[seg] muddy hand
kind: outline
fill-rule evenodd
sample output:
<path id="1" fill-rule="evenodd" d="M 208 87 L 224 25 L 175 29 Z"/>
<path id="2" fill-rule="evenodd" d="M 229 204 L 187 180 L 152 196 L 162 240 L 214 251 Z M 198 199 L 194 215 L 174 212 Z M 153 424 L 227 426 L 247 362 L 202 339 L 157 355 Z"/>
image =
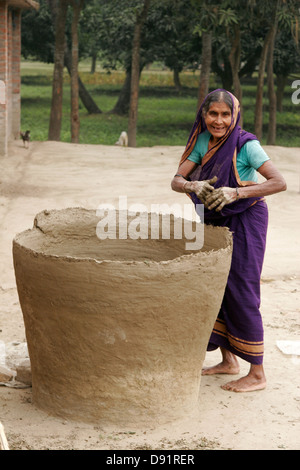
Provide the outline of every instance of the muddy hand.
<path id="1" fill-rule="evenodd" d="M 214 209 L 218 212 L 221 211 L 224 206 L 233 202 L 238 199 L 237 198 L 236 188 L 223 187 L 215 190 L 210 193 L 205 199 L 205 207 L 209 209 L 210 210 Z"/>
<path id="2" fill-rule="evenodd" d="M 217 177 L 216 176 L 209 180 L 197 181 L 193 182 L 193 191 L 196 195 L 204 204 L 205 206 L 205 201 L 208 196 L 210 196 L 215 189 L 212 185 L 217 181 Z"/>

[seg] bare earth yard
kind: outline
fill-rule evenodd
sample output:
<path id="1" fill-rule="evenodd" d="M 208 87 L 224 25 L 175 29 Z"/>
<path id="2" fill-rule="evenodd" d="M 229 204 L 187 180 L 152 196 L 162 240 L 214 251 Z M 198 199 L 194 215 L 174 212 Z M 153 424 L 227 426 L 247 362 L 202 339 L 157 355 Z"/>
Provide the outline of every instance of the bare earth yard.
<path id="1" fill-rule="evenodd" d="M 288 185 L 287 191 L 267 198 L 270 215 L 267 249 L 261 283 L 262 295 L 261 309 L 265 327 L 265 368 L 268 384 L 266 389 L 259 392 L 239 394 L 222 390 L 219 385 L 229 380 L 227 376 L 203 377 L 201 383 L 201 417 L 147 429 L 113 428 L 104 424 L 94 425 L 68 421 L 52 416 L 38 409 L 32 401 L 32 388 L 18 389 L 0 386 L 0 416 L 10 448 L 27 450 L 62 449 L 217 449 L 251 450 L 264 449 L 300 449 L 300 356 L 284 355 L 276 345 L 279 340 L 300 341 L 300 235 L 299 202 L 300 148 L 265 147 L 266 151 L 285 177 Z M 148 208 L 155 203 L 187 203 L 185 195 L 171 192 L 170 182 L 184 148 L 178 147 L 124 148 L 95 145 L 82 145 L 48 142 L 32 142 L 28 150 L 17 140 L 11 144 L 8 157 L 1 160 L 0 187 L 0 218 L 1 222 L 0 247 L 1 262 L 0 285 L 0 341 L 7 343 L 26 341 L 23 319 L 18 299 L 12 260 L 12 240 L 15 234 L 31 227 L 36 214 L 45 209 L 59 209 L 69 207 L 84 207 L 94 209 L 103 202 L 118 205 L 119 196 L 127 196 L 128 203 L 144 203 Z M 205 365 L 211 365 L 219 360 L 219 351 L 207 355 Z M 248 365 L 241 362 L 241 373 L 248 372 Z"/>

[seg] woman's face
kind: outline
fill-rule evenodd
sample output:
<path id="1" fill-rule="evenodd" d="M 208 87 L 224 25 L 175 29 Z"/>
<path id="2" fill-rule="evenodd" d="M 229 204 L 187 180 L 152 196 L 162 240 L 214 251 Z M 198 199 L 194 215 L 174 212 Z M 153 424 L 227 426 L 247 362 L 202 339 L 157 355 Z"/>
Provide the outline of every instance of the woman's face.
<path id="1" fill-rule="evenodd" d="M 231 123 L 231 111 L 229 107 L 226 103 L 222 102 L 213 102 L 210 106 L 208 111 L 204 116 L 205 124 L 206 122 L 207 129 L 211 134 L 213 136 L 213 140 L 217 141 L 218 140 L 223 137 Z"/>

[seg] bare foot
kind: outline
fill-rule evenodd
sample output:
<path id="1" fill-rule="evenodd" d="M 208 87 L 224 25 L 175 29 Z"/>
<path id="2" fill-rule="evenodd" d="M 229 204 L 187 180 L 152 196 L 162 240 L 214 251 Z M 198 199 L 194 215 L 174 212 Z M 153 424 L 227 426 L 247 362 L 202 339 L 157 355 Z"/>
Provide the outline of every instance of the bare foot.
<path id="1" fill-rule="evenodd" d="M 266 380 L 263 372 L 261 373 L 254 373 L 250 371 L 248 375 L 237 380 L 229 382 L 221 387 L 223 389 L 228 391 L 241 392 L 250 392 L 254 391 L 263 390 L 266 386 Z"/>
<path id="2" fill-rule="evenodd" d="M 227 374 L 232 374 L 234 375 L 239 373 L 240 369 L 238 364 L 226 363 L 222 361 L 222 362 L 214 366 L 209 367 L 205 368 L 202 369 L 202 375 Z"/>
<path id="3" fill-rule="evenodd" d="M 202 369 L 202 375 L 226 374 L 238 374 L 240 370 L 238 361 L 235 355 L 228 351 L 223 348 L 221 348 L 222 356 L 222 361 L 218 364 L 214 366 L 205 368 Z"/>

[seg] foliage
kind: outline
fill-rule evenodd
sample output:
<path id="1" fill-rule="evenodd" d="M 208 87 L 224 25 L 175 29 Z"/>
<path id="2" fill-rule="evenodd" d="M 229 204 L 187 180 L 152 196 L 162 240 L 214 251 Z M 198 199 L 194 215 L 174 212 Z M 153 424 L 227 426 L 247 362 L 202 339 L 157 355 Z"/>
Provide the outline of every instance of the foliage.
<path id="1" fill-rule="evenodd" d="M 241 61 L 243 66 L 239 74 L 252 73 L 257 63 L 270 16 L 269 12 L 274 0 L 164 0 L 163 2 L 152 0 L 143 32 L 141 48 L 141 68 L 155 61 L 159 61 L 172 70 L 195 69 L 199 66 L 201 59 L 201 36 L 203 31 L 213 31 L 213 71 L 222 77 L 226 67 L 226 59 L 230 51 L 230 37 L 232 25 L 238 24 L 242 31 Z M 120 0 L 86 0 L 81 14 L 79 34 L 80 58 L 93 57 L 98 58 L 103 66 L 109 70 L 123 69 L 128 71 L 131 61 L 131 50 L 133 30 L 137 8 L 142 4 L 142 0 L 123 0 L 120 5 Z M 53 62 L 54 44 L 54 31 L 49 6 L 49 0 L 40 0 L 40 11 L 28 10 L 22 14 L 22 53 L 25 58 L 30 57 L 46 62 Z M 281 41 L 277 41 L 275 47 L 276 61 L 280 57 L 280 63 L 289 62 L 290 55 L 295 55 L 295 48 L 292 43 L 297 44 L 299 25 L 299 0 L 281 0 L 278 15 L 279 33 L 288 32 L 292 41 L 287 42 L 289 53 L 284 53 Z M 70 14 L 67 23 L 67 37 L 70 38 Z"/>
<path id="2" fill-rule="evenodd" d="M 279 32 L 276 39 L 276 45 L 274 55 L 274 70 L 277 75 L 281 74 L 286 76 L 292 73 L 296 70 L 300 70 L 300 54 L 299 49 L 292 35 L 291 30 L 287 29 Z"/>
<path id="3" fill-rule="evenodd" d="M 233 81 L 231 65 L 229 59 L 236 30 L 240 35 L 240 60 L 238 76 L 244 89 L 248 80 L 256 75 L 265 38 L 271 24 L 271 12 L 275 0 L 152 0 L 142 34 L 140 70 L 154 63 L 159 63 L 162 69 L 170 69 L 176 72 L 191 70 L 196 71 L 201 67 L 202 37 L 203 32 L 212 32 L 213 43 L 212 80 L 218 81 L 219 85 L 231 90 Z M 105 79 L 108 87 L 114 87 L 114 100 L 108 100 L 105 89 L 98 82 L 99 76 L 81 72 L 82 79 L 92 93 L 96 93 L 100 108 L 109 111 L 106 107 L 108 103 L 113 107 L 125 76 L 125 72 L 130 70 L 133 32 L 136 15 L 144 0 L 85 0 L 80 20 L 79 31 L 79 51 L 81 59 L 94 58 L 107 72 Z M 278 80 L 291 74 L 295 75 L 300 68 L 299 37 L 300 0 L 278 0 L 278 30 L 275 43 L 274 58 L 274 71 Z M 54 30 L 48 2 L 56 0 L 40 0 L 40 11 L 28 10 L 22 14 L 22 57 L 37 59 L 47 63 L 53 62 L 54 44 Z M 68 15 L 66 34 L 69 42 L 70 38 L 71 15 Z M 197 95 L 197 83 L 195 86 L 193 112 L 196 107 Z M 281 122 L 278 128 L 280 137 L 283 127 Z M 248 111 L 245 103 L 245 117 L 247 122 Z M 105 116 L 97 116 L 101 121 L 105 122 Z M 158 74 L 153 74 L 152 78 L 157 81 Z M 165 80 L 167 74 L 161 74 L 160 78 Z M 142 107 L 138 118 L 144 116 Z M 144 99 L 142 93 L 140 101 L 141 107 Z M 172 81 L 172 77 L 169 73 L 167 81 Z M 85 120 L 85 116 L 81 116 L 81 121 Z M 243 94 L 243 101 L 248 99 Z M 183 96 L 177 95 L 179 101 Z M 84 134 L 84 123 L 81 130 Z M 181 74 L 182 80 L 185 75 Z"/>
<path id="4" fill-rule="evenodd" d="M 55 35 L 52 20 L 51 13 L 46 0 L 39 0 L 40 7 L 39 10 L 30 9 L 22 15 L 22 26 L 21 30 L 22 36 L 21 38 L 22 42 L 22 54 L 24 58 L 32 57 L 43 62 L 49 63 L 53 63 L 55 44 Z"/>

